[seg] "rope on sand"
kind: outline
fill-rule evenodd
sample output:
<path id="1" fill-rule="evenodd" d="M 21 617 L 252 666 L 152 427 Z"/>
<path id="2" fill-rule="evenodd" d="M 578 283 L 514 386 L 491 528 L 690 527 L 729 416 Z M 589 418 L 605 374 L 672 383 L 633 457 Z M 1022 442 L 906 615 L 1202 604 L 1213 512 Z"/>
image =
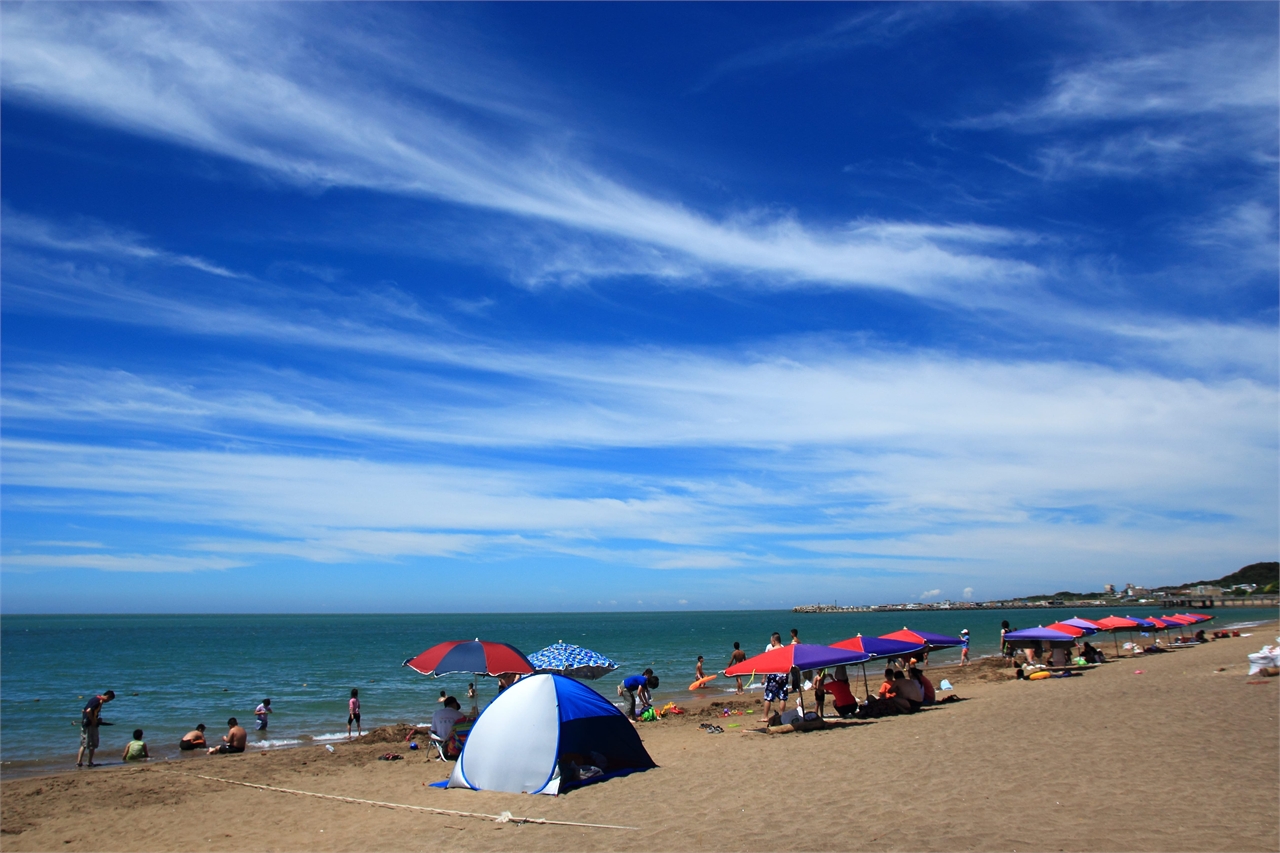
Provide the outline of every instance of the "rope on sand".
<path id="1" fill-rule="evenodd" d="M 498 815 L 442 809 L 415 805 L 391 803 L 277 787 L 198 774 L 180 773 L 173 771 L 160 771 L 257 789 L 300 795 L 351 803 L 420 811 L 448 816 L 478 818 L 504 823 L 534 824 L 627 830 L 636 830 L 636 827 L 576 822 L 515 816 L 506 811 Z"/>

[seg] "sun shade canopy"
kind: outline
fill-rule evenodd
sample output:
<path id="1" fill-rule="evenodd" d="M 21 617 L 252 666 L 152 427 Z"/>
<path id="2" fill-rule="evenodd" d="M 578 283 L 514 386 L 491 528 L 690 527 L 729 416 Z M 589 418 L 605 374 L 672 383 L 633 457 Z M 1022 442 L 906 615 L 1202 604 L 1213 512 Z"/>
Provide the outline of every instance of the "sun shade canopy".
<path id="1" fill-rule="evenodd" d="M 765 674 L 780 674 L 790 672 L 792 668 L 808 670 L 860 663 L 870 660 L 870 655 L 863 652 L 830 646 L 810 644 L 794 644 L 771 650 L 734 665 L 725 670 L 725 676 L 750 675 L 754 673 Z"/>
<path id="2" fill-rule="evenodd" d="M 962 646 L 964 642 L 961 638 L 952 636 L 913 630 L 905 627 L 901 630 L 880 636 L 882 639 L 899 640 L 899 641 L 917 643 L 930 650 Z"/>
<path id="3" fill-rule="evenodd" d="M 610 659 L 596 652 L 576 645 L 559 642 L 529 655 L 528 660 L 539 672 L 550 672 L 571 677 L 591 680 L 599 678 L 617 668 L 617 664 Z"/>
<path id="4" fill-rule="evenodd" d="M 1071 641 L 1076 638 L 1070 634 L 1044 627 L 1037 627 L 1007 632 L 1004 636 L 1005 640 L 1010 642 L 1027 641 Z"/>
<path id="5" fill-rule="evenodd" d="M 507 673 L 532 674 L 535 668 L 517 648 L 505 643 L 476 640 L 471 641 L 460 640 L 441 643 L 408 660 L 403 664 L 425 675 L 438 676 L 457 673 L 483 674 L 494 676 Z"/>
<path id="6" fill-rule="evenodd" d="M 925 646 L 920 642 L 908 642 L 880 637 L 864 637 L 859 635 L 854 637 L 831 644 L 833 648 L 845 649 L 864 653 L 868 655 L 870 660 L 908 656 L 922 651 Z"/>

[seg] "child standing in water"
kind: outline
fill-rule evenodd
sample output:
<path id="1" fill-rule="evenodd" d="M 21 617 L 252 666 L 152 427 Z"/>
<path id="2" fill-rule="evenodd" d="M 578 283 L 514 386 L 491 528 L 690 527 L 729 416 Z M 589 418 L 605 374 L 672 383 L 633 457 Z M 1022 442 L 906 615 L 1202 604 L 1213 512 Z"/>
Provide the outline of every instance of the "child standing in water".
<path id="1" fill-rule="evenodd" d="M 360 702 L 358 696 L 358 689 L 354 688 L 350 692 L 349 707 L 349 714 L 347 724 L 347 732 L 350 739 L 352 723 L 355 723 L 358 736 L 363 734 L 360 721 L 361 717 L 360 710 Z"/>
<path id="2" fill-rule="evenodd" d="M 254 711 L 257 722 L 256 731 L 265 731 L 268 726 L 268 715 L 272 713 L 271 702 L 271 698 L 265 698 L 259 706 Z"/>

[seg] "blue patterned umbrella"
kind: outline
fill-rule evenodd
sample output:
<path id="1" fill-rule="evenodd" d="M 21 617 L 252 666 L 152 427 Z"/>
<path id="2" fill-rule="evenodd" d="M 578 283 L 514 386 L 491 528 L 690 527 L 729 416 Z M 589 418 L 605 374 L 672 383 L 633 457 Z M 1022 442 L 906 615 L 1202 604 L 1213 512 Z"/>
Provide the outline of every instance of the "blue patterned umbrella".
<path id="1" fill-rule="evenodd" d="M 594 680 L 616 669 L 617 663 L 591 650 L 576 645 L 559 642 L 528 656 L 528 660 L 538 671 L 555 673 L 581 679 Z"/>

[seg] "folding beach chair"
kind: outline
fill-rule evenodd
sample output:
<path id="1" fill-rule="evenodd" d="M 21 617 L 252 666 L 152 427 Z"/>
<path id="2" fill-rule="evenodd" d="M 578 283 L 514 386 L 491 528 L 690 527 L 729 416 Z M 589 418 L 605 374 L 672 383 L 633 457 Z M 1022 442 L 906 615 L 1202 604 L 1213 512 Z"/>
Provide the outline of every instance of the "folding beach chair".
<path id="1" fill-rule="evenodd" d="M 436 754 L 441 761 L 447 761 L 443 748 L 446 742 L 433 732 L 428 734 L 428 741 L 429 747 L 434 747 Z"/>

